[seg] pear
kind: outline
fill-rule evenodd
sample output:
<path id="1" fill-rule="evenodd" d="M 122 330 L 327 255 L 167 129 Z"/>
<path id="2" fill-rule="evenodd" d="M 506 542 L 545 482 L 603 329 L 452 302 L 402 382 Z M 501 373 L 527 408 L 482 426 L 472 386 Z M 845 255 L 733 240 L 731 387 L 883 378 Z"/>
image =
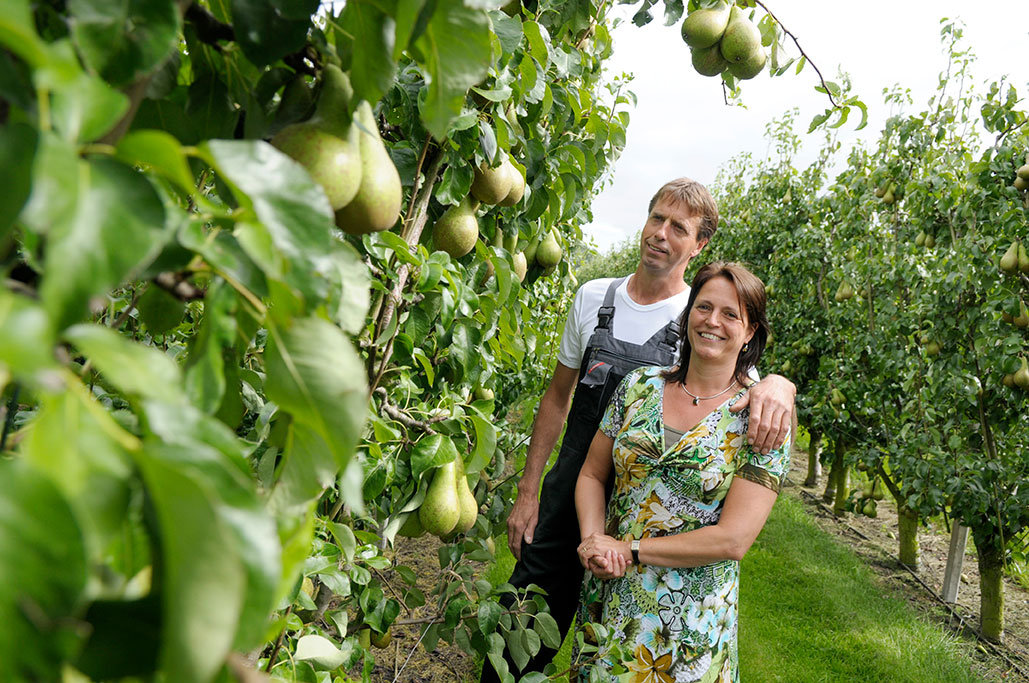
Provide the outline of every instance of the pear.
<path id="1" fill-rule="evenodd" d="M 513 255 L 513 269 L 519 280 L 519 282 L 523 282 L 527 272 L 527 261 L 524 252 L 518 252 Z"/>
<path id="2" fill-rule="evenodd" d="M 393 227 L 399 217 L 403 198 L 403 189 L 398 171 L 381 139 L 371 106 L 366 100 L 358 105 L 354 120 L 363 127 L 359 134 L 362 175 L 358 192 L 351 202 L 336 212 L 336 225 L 346 233 L 356 235 L 386 230 Z"/>
<path id="3" fill-rule="evenodd" d="M 1019 264 L 1019 252 L 1020 242 L 1016 239 L 1009 247 L 1000 260 L 999 266 L 1001 270 L 1012 275 L 1017 272 Z"/>
<path id="4" fill-rule="evenodd" d="M 1025 274 L 1029 274 L 1029 253 L 1027 253 L 1026 247 L 1020 241 L 1018 244 L 1018 269 Z"/>
<path id="5" fill-rule="evenodd" d="M 1017 175 L 1013 182 L 1013 186 L 1020 191 L 1024 191 L 1029 188 L 1029 181 Z"/>
<path id="6" fill-rule="evenodd" d="M 757 49 L 743 60 L 739 62 L 730 62 L 728 68 L 729 72 L 739 80 L 748 80 L 758 75 L 764 68 L 767 57 L 764 51 L 759 45 Z"/>
<path id="7" fill-rule="evenodd" d="M 839 406 L 845 404 L 845 397 L 839 389 L 834 387 L 831 392 L 830 401 L 833 406 Z"/>
<path id="8" fill-rule="evenodd" d="M 733 6 L 726 29 L 720 40 L 719 45 L 722 56 L 730 63 L 742 63 L 752 59 L 755 52 L 762 51 L 760 30 L 734 6 Z"/>
<path id="9" fill-rule="evenodd" d="M 1017 172 L 1017 177 L 1029 182 L 1029 164 L 1025 164 L 1018 168 L 1016 174 Z"/>
<path id="10" fill-rule="evenodd" d="M 557 265 L 561 261 L 562 255 L 562 249 L 556 238 L 555 233 L 551 230 L 539 245 L 535 255 L 535 259 L 537 264 L 544 268 L 550 268 Z"/>
<path id="11" fill-rule="evenodd" d="M 699 9 L 690 13 L 683 22 L 681 29 L 682 39 L 692 48 L 706 48 L 717 44 L 725 32 L 730 20 L 730 7 L 726 2 L 721 2 L 713 8 Z"/>
<path id="12" fill-rule="evenodd" d="M 387 648 L 392 642 L 392 638 L 391 629 L 387 629 L 386 633 L 380 633 L 377 631 L 371 629 L 370 638 L 370 644 L 375 647 L 381 649 Z"/>
<path id="13" fill-rule="evenodd" d="M 1024 302 L 1020 300 L 1019 304 L 1020 314 L 1013 319 L 1013 323 L 1017 328 L 1023 329 L 1029 326 L 1029 313 Z"/>
<path id="14" fill-rule="evenodd" d="M 1021 363 L 1020 368 L 1014 373 L 1013 380 L 1014 384 L 1020 388 L 1025 389 L 1029 388 L 1029 367 L 1025 358 L 1021 357 L 1020 359 Z"/>
<path id="15" fill-rule="evenodd" d="M 519 238 L 519 234 L 516 232 L 512 234 L 505 235 L 503 243 L 504 248 L 510 253 L 513 254 L 516 252 Z"/>
<path id="16" fill-rule="evenodd" d="M 479 234 L 479 228 L 472 197 L 465 197 L 460 203 L 447 209 L 436 222 L 433 229 L 433 241 L 436 249 L 447 253 L 453 258 L 460 258 L 473 250 Z"/>
<path id="17" fill-rule="evenodd" d="M 459 457 L 457 463 L 458 476 L 456 482 L 457 494 L 459 502 L 460 514 L 454 530 L 457 533 L 467 533 L 474 525 L 479 513 L 479 506 L 468 484 L 463 462 Z"/>
<path id="18" fill-rule="evenodd" d="M 420 521 L 419 514 L 417 510 L 408 514 L 407 518 L 397 533 L 401 536 L 413 538 L 424 535 L 425 530 Z"/>
<path id="19" fill-rule="evenodd" d="M 1007 387 L 1012 388 L 1015 386 L 1014 381 L 1014 374 L 1005 374 L 1002 378 L 1002 384 Z"/>
<path id="20" fill-rule="evenodd" d="M 520 171 L 509 160 L 505 164 L 507 169 L 507 173 L 511 181 L 511 188 L 508 193 L 499 203 L 502 206 L 508 207 L 515 206 L 524 196 L 526 186 L 526 182 Z"/>
<path id="21" fill-rule="evenodd" d="M 834 296 L 835 301 L 840 302 L 847 300 L 853 297 L 854 293 L 854 289 L 850 283 L 846 281 L 842 281 Z"/>
<path id="22" fill-rule="evenodd" d="M 484 387 L 480 385 L 475 388 L 473 395 L 476 400 L 492 400 L 495 398 L 495 394 L 493 390 L 487 387 Z"/>
<path id="23" fill-rule="evenodd" d="M 883 203 L 887 205 L 891 205 L 895 202 L 896 198 L 893 189 L 887 189 L 882 198 Z"/>
<path id="24" fill-rule="evenodd" d="M 924 243 L 924 247 L 930 249 L 935 247 L 936 243 L 935 237 L 931 234 L 927 234 Z"/>
<path id="25" fill-rule="evenodd" d="M 932 356 L 936 356 L 940 354 L 941 348 L 938 342 L 932 340 L 926 344 L 925 348 L 927 355 Z"/>
<path id="26" fill-rule="evenodd" d="M 475 169 L 471 191 L 472 195 L 484 204 L 495 205 L 507 198 L 512 188 L 512 179 L 506 162 L 494 168 L 489 166 L 485 162 Z"/>
<path id="27" fill-rule="evenodd" d="M 885 195 L 886 189 L 887 189 L 885 185 L 881 185 L 875 189 L 874 194 L 877 198 L 881 198 Z"/>
<path id="28" fill-rule="evenodd" d="M 918 234 L 915 240 L 915 245 L 920 247 L 925 245 L 927 234 L 923 231 Z"/>
<path id="29" fill-rule="evenodd" d="M 453 531 L 460 517 L 460 503 L 457 490 L 457 464 L 453 460 L 437 468 L 430 484 L 424 501 L 418 511 L 419 520 L 425 530 L 439 537 L 445 536 Z"/>
<path id="30" fill-rule="evenodd" d="M 323 187 L 333 210 L 338 210 L 353 200 L 358 193 L 364 170 L 360 154 L 356 127 L 351 124 L 348 111 L 352 90 L 347 76 L 336 66 L 328 63 L 323 72 L 322 90 L 314 116 L 307 121 L 286 126 L 271 139 L 271 144 L 304 166 L 314 181 Z"/>
<path id="31" fill-rule="evenodd" d="M 707 48 L 697 48 L 692 50 L 692 64 L 695 70 L 700 74 L 704 76 L 713 77 L 719 75 L 728 67 L 728 63 L 721 54 L 717 44 Z"/>

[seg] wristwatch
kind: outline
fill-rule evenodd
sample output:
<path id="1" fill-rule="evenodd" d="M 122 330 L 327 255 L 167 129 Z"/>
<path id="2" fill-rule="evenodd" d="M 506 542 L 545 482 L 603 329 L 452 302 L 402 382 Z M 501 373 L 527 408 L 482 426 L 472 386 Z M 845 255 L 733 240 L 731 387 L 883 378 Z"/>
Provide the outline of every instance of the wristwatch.
<path id="1" fill-rule="evenodd" d="M 633 563 L 639 565 L 640 561 L 639 555 L 640 539 L 633 539 L 630 544 L 630 547 L 632 558 Z"/>

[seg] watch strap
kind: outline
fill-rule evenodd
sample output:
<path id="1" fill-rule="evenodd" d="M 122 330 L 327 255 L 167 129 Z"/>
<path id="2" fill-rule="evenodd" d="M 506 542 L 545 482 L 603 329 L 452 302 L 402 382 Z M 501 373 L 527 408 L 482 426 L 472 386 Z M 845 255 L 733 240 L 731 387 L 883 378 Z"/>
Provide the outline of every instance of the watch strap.
<path id="1" fill-rule="evenodd" d="M 639 551 L 640 543 L 640 539 L 633 539 L 630 544 L 631 556 L 632 554 L 632 560 L 634 564 L 640 564 Z"/>

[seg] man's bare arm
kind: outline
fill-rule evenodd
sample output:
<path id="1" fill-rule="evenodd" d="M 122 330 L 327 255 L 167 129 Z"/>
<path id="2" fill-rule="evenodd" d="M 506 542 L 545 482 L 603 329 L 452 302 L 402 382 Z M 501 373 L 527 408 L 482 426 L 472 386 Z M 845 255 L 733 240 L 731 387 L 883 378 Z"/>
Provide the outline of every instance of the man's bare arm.
<path id="1" fill-rule="evenodd" d="M 539 497 L 539 487 L 544 467 L 558 440 L 569 412 L 572 396 L 578 377 L 578 369 L 566 367 L 559 362 L 556 366 L 553 376 L 539 404 L 527 453 L 525 467 L 518 485 L 518 495 L 507 520 L 509 548 L 516 559 L 520 559 L 522 539 L 531 544 L 538 519 Z"/>
<path id="2" fill-rule="evenodd" d="M 749 390 L 730 410 L 737 412 L 749 406 L 750 413 L 748 441 L 755 450 L 765 454 L 781 446 L 790 430 L 796 393 L 796 386 L 783 376 L 773 374 L 767 376 Z"/>

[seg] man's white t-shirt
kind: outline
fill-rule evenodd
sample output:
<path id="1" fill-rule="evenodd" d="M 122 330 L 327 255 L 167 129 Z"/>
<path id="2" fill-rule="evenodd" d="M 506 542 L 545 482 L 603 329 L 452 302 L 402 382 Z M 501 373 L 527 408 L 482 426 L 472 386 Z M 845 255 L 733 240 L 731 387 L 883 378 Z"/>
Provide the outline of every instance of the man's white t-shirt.
<path id="1" fill-rule="evenodd" d="M 643 305 L 632 300 L 627 291 L 628 277 L 616 289 L 613 303 L 615 312 L 611 325 L 611 331 L 614 338 L 630 343 L 642 345 L 671 321 L 680 317 L 688 302 L 690 291 L 688 286 L 679 294 L 652 304 Z M 603 303 L 608 287 L 616 278 L 601 278 L 584 283 L 577 292 L 563 332 L 557 360 L 567 367 L 578 369 L 581 365 L 583 354 L 598 322 L 598 312 Z"/>

